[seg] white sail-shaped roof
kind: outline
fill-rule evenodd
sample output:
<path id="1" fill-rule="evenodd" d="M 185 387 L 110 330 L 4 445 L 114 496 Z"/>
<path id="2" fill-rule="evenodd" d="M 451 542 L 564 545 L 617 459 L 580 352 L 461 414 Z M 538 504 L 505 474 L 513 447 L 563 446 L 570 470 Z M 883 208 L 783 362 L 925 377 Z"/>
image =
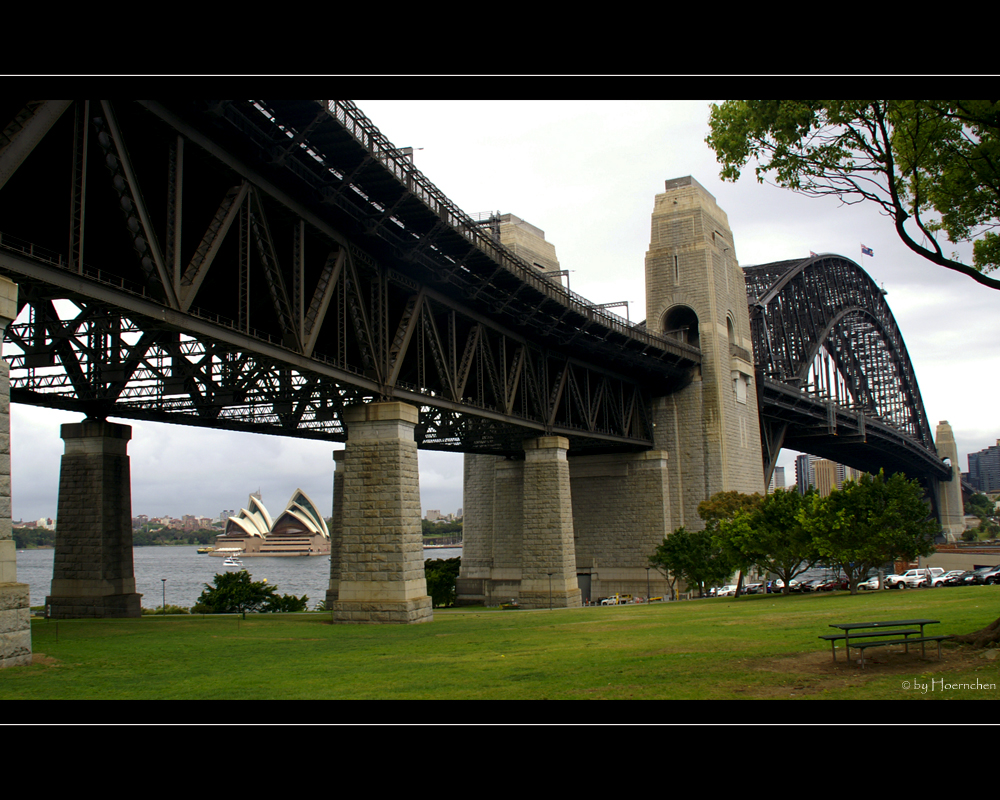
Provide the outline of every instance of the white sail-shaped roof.
<path id="1" fill-rule="evenodd" d="M 274 521 L 258 496 L 251 494 L 246 508 L 242 508 L 238 515 L 228 517 L 227 534 L 237 528 L 250 536 L 265 538 L 276 531 L 280 535 L 300 529 L 310 535 L 320 535 L 329 540 L 330 534 L 324 519 L 317 509 L 313 501 L 299 488 L 293 494 L 287 506 Z"/>
<path id="2" fill-rule="evenodd" d="M 229 517 L 229 522 L 238 527 L 250 536 L 266 537 L 273 524 L 271 517 L 260 498 L 255 495 L 251 494 L 248 501 L 249 511 L 246 507 L 241 509 L 238 515 Z M 227 523 L 227 531 L 231 528 Z"/>
<path id="3" fill-rule="evenodd" d="M 329 540 L 330 535 L 323 516 L 319 513 L 313 501 L 301 489 L 297 489 L 293 494 L 284 513 L 292 514 L 312 531 L 321 535 Z"/>

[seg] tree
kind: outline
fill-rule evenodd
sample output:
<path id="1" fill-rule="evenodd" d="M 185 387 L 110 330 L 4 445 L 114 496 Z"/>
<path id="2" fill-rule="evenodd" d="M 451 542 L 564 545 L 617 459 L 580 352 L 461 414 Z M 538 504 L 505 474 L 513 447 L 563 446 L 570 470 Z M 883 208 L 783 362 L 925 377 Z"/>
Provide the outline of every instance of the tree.
<path id="1" fill-rule="evenodd" d="M 1000 281 L 986 276 L 1000 265 L 1000 237 L 994 231 L 1000 224 L 1000 101 L 860 100 L 733 100 L 711 106 L 708 143 L 716 153 L 724 180 L 736 181 L 751 157 L 759 163 L 755 169 L 759 183 L 770 173 L 776 185 L 810 196 L 835 195 L 844 203 L 874 202 L 893 220 L 898 237 L 912 250 L 935 264 L 960 272 L 991 288 L 1000 289 Z M 942 232 L 949 243 L 973 242 L 972 266 L 960 262 L 957 252 L 947 256 L 938 237 Z"/>
<path id="2" fill-rule="evenodd" d="M 982 522 L 991 517 L 995 514 L 995 504 L 988 496 L 982 493 L 976 493 L 971 496 L 969 500 L 965 503 L 965 511 L 976 516 Z"/>
<path id="3" fill-rule="evenodd" d="M 425 576 L 428 593 L 432 599 L 432 605 L 441 607 L 453 605 L 457 596 L 456 584 L 460 569 L 461 557 L 446 559 L 436 559 L 425 561 Z"/>
<path id="4" fill-rule="evenodd" d="M 741 510 L 731 519 L 720 522 L 718 535 L 723 547 L 744 563 L 756 565 L 761 572 L 770 572 L 779 576 L 783 582 L 783 594 L 789 594 L 792 579 L 811 568 L 820 556 L 810 532 L 798 517 L 804 505 L 816 492 L 811 487 L 805 496 L 794 490 L 778 490 L 765 496 L 758 505 Z"/>
<path id="5" fill-rule="evenodd" d="M 649 560 L 650 565 L 668 577 L 673 576 L 673 580 L 681 579 L 690 587 L 698 587 L 699 596 L 704 596 L 705 586 L 723 583 L 734 571 L 734 563 L 716 542 L 711 532 L 689 532 L 681 526 L 663 540 Z"/>
<path id="6" fill-rule="evenodd" d="M 857 482 L 849 481 L 841 491 L 835 490 L 826 498 L 812 495 L 805 498 L 797 518 L 812 535 L 819 555 L 824 559 L 837 564 L 848 578 L 851 594 L 857 594 L 857 584 L 873 570 L 892 560 L 910 560 L 933 553 L 933 539 L 941 527 L 930 514 L 930 508 L 923 498 L 923 491 L 917 480 L 909 480 L 900 472 L 886 478 L 881 469 L 878 475 L 863 474 Z"/>
<path id="7" fill-rule="evenodd" d="M 759 493 L 748 495 L 735 491 L 726 491 L 717 493 L 699 504 L 697 509 L 699 516 L 706 524 L 705 530 L 714 535 L 718 532 L 720 524 L 735 517 L 740 512 L 758 507 L 763 500 Z M 744 571 L 754 563 L 746 561 L 738 551 L 730 549 L 727 552 L 733 564 L 733 569 L 739 569 L 739 573 L 735 597 L 739 597 L 742 592 Z"/>
<path id="8" fill-rule="evenodd" d="M 277 585 L 268 585 L 265 579 L 258 582 L 252 581 L 249 571 L 241 570 L 236 572 L 216 574 L 213 579 L 214 586 L 206 584 L 196 604 L 192 609 L 192 613 L 242 613 L 245 619 L 246 612 L 290 612 L 306 610 L 308 595 L 301 598 L 288 595 L 277 596 Z"/>

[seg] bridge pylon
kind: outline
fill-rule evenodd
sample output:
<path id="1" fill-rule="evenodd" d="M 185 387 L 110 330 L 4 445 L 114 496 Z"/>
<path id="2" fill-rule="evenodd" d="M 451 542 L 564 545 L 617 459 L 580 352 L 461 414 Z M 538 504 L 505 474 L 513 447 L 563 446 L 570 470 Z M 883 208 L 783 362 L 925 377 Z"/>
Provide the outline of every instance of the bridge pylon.
<path id="1" fill-rule="evenodd" d="M 646 255 L 646 328 L 701 348 L 702 363 L 682 390 L 654 401 L 655 447 L 668 453 L 671 519 L 668 530 L 683 526 L 692 531 L 704 528 L 696 509 L 700 502 L 721 491 L 737 491 L 748 494 L 765 492 L 751 333 L 744 276 L 738 262 L 727 216 L 710 193 L 690 176 L 665 181 L 665 192 L 656 196 L 652 215 L 650 245 Z"/>
<path id="2" fill-rule="evenodd" d="M 946 538 L 950 541 L 961 541 L 961 537 L 965 530 L 964 515 L 964 505 L 961 487 L 961 475 L 957 447 L 952 429 L 947 421 L 940 421 L 935 432 L 935 442 L 938 452 L 942 459 L 950 459 L 952 478 L 949 482 L 930 479 L 934 491 L 939 520 Z"/>

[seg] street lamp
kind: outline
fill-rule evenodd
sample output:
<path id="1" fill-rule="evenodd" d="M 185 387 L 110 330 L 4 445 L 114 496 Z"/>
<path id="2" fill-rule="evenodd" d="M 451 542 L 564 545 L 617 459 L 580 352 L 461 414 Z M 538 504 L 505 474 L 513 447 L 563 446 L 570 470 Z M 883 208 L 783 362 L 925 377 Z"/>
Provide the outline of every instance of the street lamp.
<path id="1" fill-rule="evenodd" d="M 163 595 L 163 600 L 161 610 L 165 615 L 165 586 L 166 578 L 161 579 L 162 583 Z"/>
<path id="2" fill-rule="evenodd" d="M 647 575 L 647 585 L 646 602 L 648 603 L 650 599 L 650 591 L 649 574 L 650 566 L 645 567 Z"/>

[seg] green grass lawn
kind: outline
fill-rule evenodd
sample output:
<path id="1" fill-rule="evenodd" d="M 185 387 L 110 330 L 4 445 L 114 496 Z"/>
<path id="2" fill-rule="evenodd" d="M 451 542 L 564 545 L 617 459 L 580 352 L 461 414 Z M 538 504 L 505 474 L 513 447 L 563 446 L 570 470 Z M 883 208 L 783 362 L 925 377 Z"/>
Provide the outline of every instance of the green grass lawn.
<path id="1" fill-rule="evenodd" d="M 720 598 L 675 603 L 566 610 L 506 611 L 479 609 L 435 610 L 433 622 L 410 626 L 330 625 L 328 614 L 184 617 L 146 617 L 129 620 L 33 620 L 32 629 L 33 665 L 0 670 L 0 699 L 724 699 L 763 698 L 900 699 L 1000 699 L 1000 663 L 966 647 L 944 644 L 941 663 L 932 644 L 923 659 L 917 645 L 905 656 L 901 648 L 869 650 L 867 670 L 845 660 L 842 649 L 834 665 L 829 645 L 816 637 L 832 632 L 829 623 L 925 617 L 942 620 L 926 633 L 969 633 L 1000 617 L 1000 586 L 867 593 Z M 994 688 L 954 688 L 977 683 Z"/>

